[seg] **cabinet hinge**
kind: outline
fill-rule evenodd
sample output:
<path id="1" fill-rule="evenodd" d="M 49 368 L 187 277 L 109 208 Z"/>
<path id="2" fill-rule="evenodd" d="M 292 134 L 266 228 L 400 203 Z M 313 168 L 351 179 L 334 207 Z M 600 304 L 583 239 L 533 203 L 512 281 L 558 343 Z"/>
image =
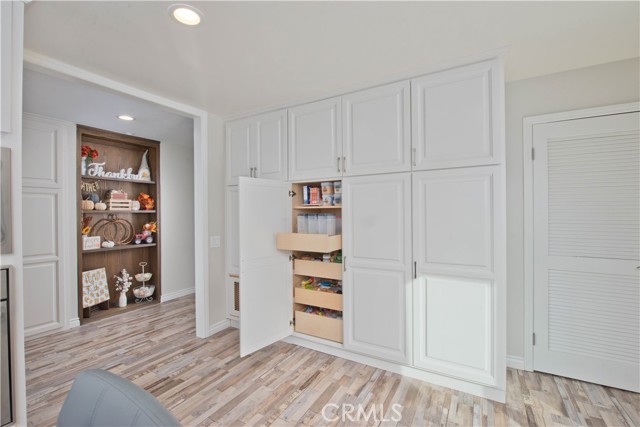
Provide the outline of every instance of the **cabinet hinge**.
<path id="1" fill-rule="evenodd" d="M 342 259 L 343 267 L 343 271 L 345 272 L 347 271 L 346 262 L 346 258 L 348 257 L 344 256 L 343 257 L 343 261 Z"/>
<path id="2" fill-rule="evenodd" d="M 532 147 L 531 150 L 531 159 L 534 160 L 535 160 L 535 148 Z"/>
<path id="3" fill-rule="evenodd" d="M 417 279 L 417 261 L 414 261 L 414 279 Z"/>
<path id="4" fill-rule="evenodd" d="M 290 256 L 289 254 L 289 261 L 295 261 L 293 260 L 297 259 L 295 255 L 291 254 Z"/>
<path id="5" fill-rule="evenodd" d="M 534 332 L 532 335 L 532 345 L 534 345 L 535 347 L 536 343 L 536 336 Z"/>
<path id="6" fill-rule="evenodd" d="M 289 197 L 294 197 L 297 193 L 291 190 L 290 189 L 288 193 Z"/>

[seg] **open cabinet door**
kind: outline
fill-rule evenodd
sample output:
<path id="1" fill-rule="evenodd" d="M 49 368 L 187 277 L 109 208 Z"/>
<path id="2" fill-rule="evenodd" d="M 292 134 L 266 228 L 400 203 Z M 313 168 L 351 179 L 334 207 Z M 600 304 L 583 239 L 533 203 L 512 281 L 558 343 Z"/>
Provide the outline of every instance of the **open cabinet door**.
<path id="1" fill-rule="evenodd" d="M 291 231 L 291 200 L 288 195 L 290 188 L 288 183 L 271 180 L 239 177 L 239 235 L 240 257 L 240 352 L 241 358 L 292 334 L 293 330 L 292 322 L 293 300 L 291 279 L 292 275 L 292 267 L 288 252 L 276 250 L 276 233 Z"/>

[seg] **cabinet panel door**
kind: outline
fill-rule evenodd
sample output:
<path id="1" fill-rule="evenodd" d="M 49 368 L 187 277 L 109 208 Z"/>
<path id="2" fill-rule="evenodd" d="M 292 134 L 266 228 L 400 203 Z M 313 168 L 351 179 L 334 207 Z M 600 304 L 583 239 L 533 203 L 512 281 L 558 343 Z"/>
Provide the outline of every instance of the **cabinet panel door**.
<path id="1" fill-rule="evenodd" d="M 281 232 L 291 232 L 291 200 L 288 195 L 290 188 L 289 183 L 270 180 L 240 177 L 239 182 L 239 197 L 240 275 L 241 279 L 240 294 L 240 353 L 242 357 L 269 345 L 293 333 L 292 321 L 293 313 L 293 298 L 291 286 L 292 264 L 289 260 L 289 253 L 277 250 L 276 245 L 276 233 Z"/>
<path id="2" fill-rule="evenodd" d="M 421 368 L 501 388 L 505 386 L 506 357 L 504 343 L 506 331 L 504 315 L 505 235 L 502 173 L 499 166 L 421 172 L 413 174 L 413 218 L 414 254 L 417 277 L 414 281 L 414 365 Z"/>
<path id="3" fill-rule="evenodd" d="M 341 119 L 341 99 L 337 97 L 289 109 L 289 180 L 323 179 L 336 178 L 342 176 L 341 167 L 342 148 Z"/>
<path id="4" fill-rule="evenodd" d="M 365 354 L 400 363 L 410 363 L 411 325 L 411 177 L 409 173 L 343 179 L 343 251 L 346 269 L 343 286 L 344 298 L 345 348 Z"/>
<path id="5" fill-rule="evenodd" d="M 252 167 L 256 168 L 256 177 L 268 179 L 274 179 L 283 181 L 287 181 L 287 110 L 279 111 L 258 116 L 254 118 L 254 130 L 255 142 L 253 145 L 252 157 L 253 157 Z"/>
<path id="6" fill-rule="evenodd" d="M 410 118 L 410 82 L 406 81 L 342 96 L 343 136 L 344 176 L 350 176 L 394 172 L 411 171 L 410 159 L 411 155 Z"/>
<path id="7" fill-rule="evenodd" d="M 238 185 L 238 177 L 243 176 L 250 176 L 251 160 L 252 132 L 252 119 L 243 119 L 235 121 L 226 124 L 226 141 L 227 163 L 227 185 Z"/>
<path id="8" fill-rule="evenodd" d="M 500 133 L 502 107 L 502 92 L 499 86 L 501 79 L 497 62 L 486 62 L 433 74 L 412 80 L 412 106 L 413 124 L 414 170 L 436 169 L 450 167 L 498 164 L 502 157 L 501 144 L 496 141 L 502 137 Z"/>
<path id="9" fill-rule="evenodd" d="M 226 203 L 226 260 L 227 274 L 239 275 L 239 213 L 238 186 L 227 186 Z"/>

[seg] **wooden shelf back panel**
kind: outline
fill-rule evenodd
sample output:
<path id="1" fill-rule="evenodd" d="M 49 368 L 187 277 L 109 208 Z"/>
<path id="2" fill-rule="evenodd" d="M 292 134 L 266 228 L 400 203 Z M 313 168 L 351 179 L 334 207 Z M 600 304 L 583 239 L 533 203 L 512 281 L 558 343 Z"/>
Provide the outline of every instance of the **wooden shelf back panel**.
<path id="1" fill-rule="evenodd" d="M 335 319 L 299 311 L 295 311 L 295 331 L 298 332 L 341 343 L 343 342 L 343 319 Z"/>
<path id="2" fill-rule="evenodd" d="M 330 235 L 290 233 L 277 233 L 276 240 L 277 248 L 281 250 L 287 250 L 311 252 L 322 253 L 328 253 L 342 249 L 342 236 L 338 235 L 328 236 Z"/>
<path id="3" fill-rule="evenodd" d="M 338 280 L 342 280 L 342 273 L 343 265 L 340 263 L 334 263 L 314 261 L 295 259 L 294 262 L 294 274 L 315 277 Z"/>

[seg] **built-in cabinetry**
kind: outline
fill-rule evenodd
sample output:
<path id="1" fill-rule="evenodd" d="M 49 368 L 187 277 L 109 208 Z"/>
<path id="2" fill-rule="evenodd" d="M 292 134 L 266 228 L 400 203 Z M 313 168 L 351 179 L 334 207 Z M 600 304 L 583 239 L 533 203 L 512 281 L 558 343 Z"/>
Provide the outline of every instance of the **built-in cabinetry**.
<path id="1" fill-rule="evenodd" d="M 82 175 L 82 158 L 78 155 L 77 175 L 78 219 L 78 307 L 80 319 L 98 318 L 115 314 L 160 301 L 161 291 L 161 269 L 160 258 L 161 236 L 160 213 L 160 142 L 82 126 L 78 126 L 77 137 L 77 150 L 81 153 L 81 146 L 88 146 L 98 151 L 98 157 L 94 163 L 105 163 L 101 166 L 105 172 L 117 172 L 131 168 L 134 174 L 138 172 L 144 154 L 146 151 L 151 180 L 143 180 L 93 175 L 90 167 L 86 173 Z M 139 210 L 127 209 L 112 210 L 107 204 L 107 210 L 83 209 L 83 194 L 96 193 L 101 200 L 106 201 L 108 190 L 117 190 L 126 193 L 127 200 L 136 200 L 141 192 L 149 195 L 154 201 L 154 209 L 146 209 L 142 205 Z M 145 285 L 154 285 L 155 289 L 152 298 L 142 300 L 134 296 L 133 290 L 142 284 L 132 277 L 133 282 L 126 295 L 129 303 L 123 308 L 117 307 L 120 293 L 115 290 L 114 275 L 119 275 L 122 269 L 126 269 L 132 276 L 142 271 L 141 262 L 146 262 L 145 272 L 152 272 L 152 279 Z M 104 303 L 90 307 L 83 307 L 83 272 L 105 267 L 109 291 L 109 300 Z M 103 235 L 96 230 L 102 222 L 108 236 L 120 241 L 113 247 L 101 247 L 94 249 L 83 249 L 83 238 L 80 225 L 86 217 L 91 217 L 89 235 Z M 156 231 L 152 233 L 152 243 L 143 242 L 136 245 L 133 233 L 140 234 L 144 224 L 156 223 Z M 114 226 L 104 225 L 107 220 L 121 219 L 122 222 Z"/>
<path id="2" fill-rule="evenodd" d="M 232 255 L 226 268 L 240 274 L 240 346 L 242 356 L 292 334 L 296 343 L 498 400 L 504 400 L 506 381 L 505 311 L 506 243 L 504 161 L 503 84 L 502 61 L 496 58 L 408 80 L 290 108 L 288 114 L 289 183 L 242 177 L 239 188 L 229 187 L 227 201 L 238 204 L 228 208 L 228 233 L 238 232 L 237 244 L 229 242 L 228 250 L 239 253 L 238 263 Z M 296 202 L 302 184 L 317 180 L 342 180 L 342 236 L 302 235 L 290 231 L 299 209 L 309 209 Z M 309 276 L 342 279 L 342 296 L 302 292 L 299 277 Z M 310 327 L 299 313 L 297 303 L 342 310 L 341 327 L 325 319 Z M 301 252 L 330 252 L 342 247 L 343 269 L 299 259 Z"/>
<path id="3" fill-rule="evenodd" d="M 345 278 L 344 285 L 345 309 L 344 313 L 345 327 L 345 348 L 387 360 L 404 363 L 410 363 L 411 335 L 411 296 L 412 290 L 411 225 L 411 173 L 400 173 L 347 178 L 343 182 L 344 213 L 343 217 L 344 233 Z"/>
<path id="4" fill-rule="evenodd" d="M 243 119 L 227 123 L 226 130 L 227 156 L 227 185 L 237 185 L 239 176 L 283 180 L 287 180 L 287 114 L 286 109 L 257 116 L 247 119 Z"/>

